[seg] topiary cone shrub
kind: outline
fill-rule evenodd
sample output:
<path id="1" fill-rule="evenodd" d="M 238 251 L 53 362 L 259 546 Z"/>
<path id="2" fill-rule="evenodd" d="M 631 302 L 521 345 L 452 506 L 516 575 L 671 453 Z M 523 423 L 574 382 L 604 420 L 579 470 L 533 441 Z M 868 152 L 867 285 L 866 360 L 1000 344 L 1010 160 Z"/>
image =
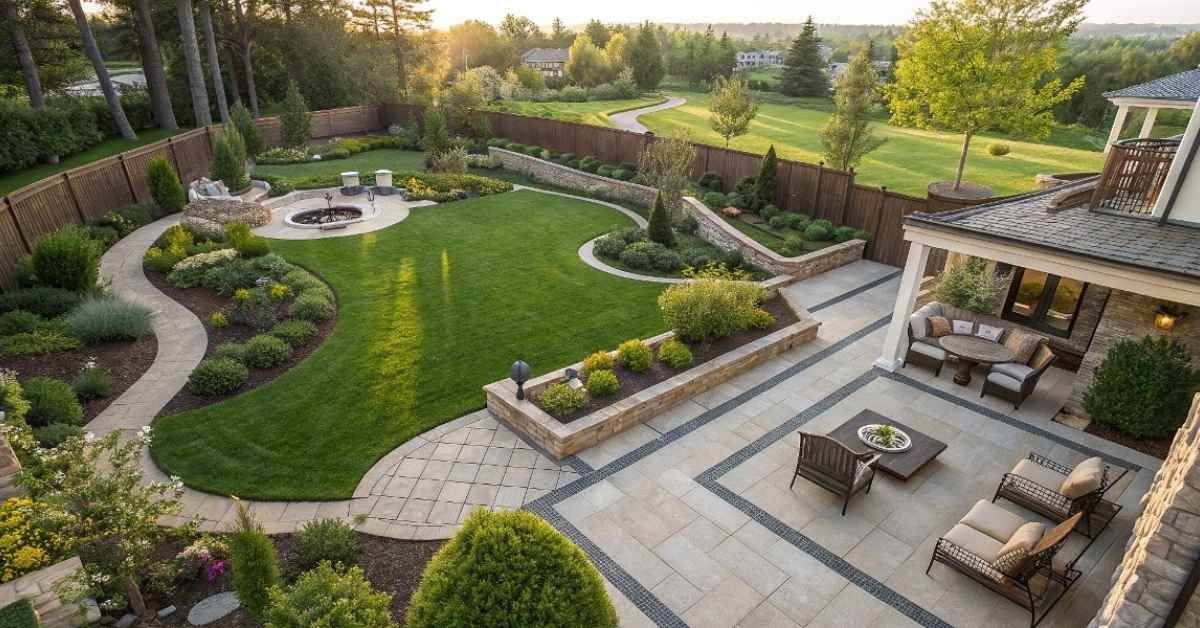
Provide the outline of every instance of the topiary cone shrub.
<path id="1" fill-rule="evenodd" d="M 674 235 L 671 225 L 670 215 L 665 205 L 662 193 L 656 195 L 655 201 L 651 211 L 647 232 L 648 239 L 669 248 L 674 245 Z"/>
<path id="2" fill-rule="evenodd" d="M 154 157 L 148 164 L 146 174 L 147 185 L 154 201 L 165 215 L 180 212 L 186 203 L 186 194 L 179 178 L 174 169 L 164 157 Z"/>
<path id="3" fill-rule="evenodd" d="M 284 103 L 284 111 L 280 116 L 282 144 L 286 147 L 293 148 L 303 147 L 311 137 L 311 122 L 306 101 L 300 93 L 296 82 L 292 79 L 289 83 Z"/>
<path id="4" fill-rule="evenodd" d="M 1125 339 L 1113 346 L 1095 372 L 1093 380 L 1084 396 L 1083 407 L 1094 421 L 1140 438 L 1166 437 L 1174 433 L 1186 419 L 1193 397 L 1200 388 L 1200 377 L 1190 364 L 1191 358 L 1186 348 L 1175 340 L 1165 337 L 1155 338 L 1148 335 L 1139 341 Z"/>
<path id="5" fill-rule="evenodd" d="M 481 509 L 470 515 L 459 532 L 434 557 L 425 570 L 420 586 L 411 599 L 407 617 L 407 628 L 442 628 L 449 626 L 552 626 L 559 628 L 616 628 L 617 616 L 598 572 L 581 550 L 535 515 L 524 511 L 491 513 Z"/>

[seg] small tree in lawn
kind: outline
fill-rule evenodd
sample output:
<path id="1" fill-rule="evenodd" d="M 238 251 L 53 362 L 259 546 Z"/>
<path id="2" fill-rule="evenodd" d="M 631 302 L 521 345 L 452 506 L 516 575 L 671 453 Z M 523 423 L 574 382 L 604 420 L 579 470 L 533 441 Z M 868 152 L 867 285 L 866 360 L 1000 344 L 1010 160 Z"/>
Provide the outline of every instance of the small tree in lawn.
<path id="1" fill-rule="evenodd" d="M 661 193 L 656 196 L 651 213 L 647 230 L 647 236 L 653 241 L 668 247 L 673 246 L 675 242 L 674 235 L 671 225 L 670 213 L 664 203 Z"/>
<path id="2" fill-rule="evenodd" d="M 771 145 L 761 163 L 759 175 L 755 178 L 754 187 L 749 209 L 756 212 L 768 205 L 774 204 L 777 194 L 778 185 L 777 178 L 778 161 L 773 145 Z"/>
<path id="3" fill-rule="evenodd" d="M 168 160 L 162 157 L 156 157 L 151 159 L 147 166 L 146 177 L 148 187 L 154 201 L 163 212 L 171 214 L 181 211 L 186 202 L 186 194 L 178 176 Z"/>
<path id="4" fill-rule="evenodd" d="M 242 137 L 246 147 L 247 155 L 252 158 L 262 152 L 263 148 L 262 134 L 249 110 L 239 101 L 235 102 L 230 111 L 231 121 Z"/>
<path id="5" fill-rule="evenodd" d="M 828 164 L 839 170 L 849 170 L 859 164 L 864 155 L 884 144 L 884 139 L 874 137 L 869 127 L 869 114 L 876 101 L 878 88 L 878 78 L 870 60 L 870 51 L 866 49 L 859 53 L 850 63 L 847 72 L 838 79 L 834 97 L 836 110 L 822 131 L 823 157 Z"/>
<path id="6" fill-rule="evenodd" d="M 758 104 L 752 95 L 745 80 L 718 76 L 714 79 L 710 104 L 710 127 L 724 138 L 728 148 L 732 138 L 744 135 L 758 110 Z"/>
<path id="7" fill-rule="evenodd" d="M 294 148 L 302 147 L 311 139 L 311 122 L 306 101 L 300 93 L 296 82 L 292 79 L 289 83 L 284 103 L 284 111 L 280 117 L 281 125 L 282 142 L 284 146 Z"/>
<path id="8" fill-rule="evenodd" d="M 816 35 L 816 27 L 810 15 L 804 24 L 802 31 L 793 42 L 785 56 L 783 75 L 780 82 L 780 89 L 785 95 L 798 96 L 823 97 L 827 95 L 829 90 L 829 81 L 825 69 L 825 62 L 820 50 L 821 39 Z"/>
<path id="9" fill-rule="evenodd" d="M 246 153 L 246 147 L 238 131 L 231 125 L 226 125 L 218 133 L 214 141 L 214 154 L 211 168 L 213 177 L 223 182 L 231 193 L 241 189 L 246 185 L 247 179 L 245 167 Z"/>
<path id="10" fill-rule="evenodd" d="M 1082 20 L 1081 11 L 1087 0 L 936 0 L 926 9 L 920 10 L 904 36 L 896 42 L 899 55 L 894 82 L 887 88 L 893 123 L 955 132 L 964 135 L 953 187 L 959 190 L 971 140 L 979 132 L 995 130 L 1043 139 L 1054 125 L 1053 109 L 1083 87 L 1083 75 L 1065 85 L 1054 76 L 1065 41 Z"/>
<path id="11" fill-rule="evenodd" d="M 21 482 L 37 500 L 52 504 L 67 514 L 62 521 L 55 522 L 66 537 L 75 539 L 80 547 L 104 548 L 96 560 L 84 559 L 85 566 L 76 584 L 103 601 L 105 608 L 123 609 L 127 602 L 138 615 L 146 611 L 139 584 L 142 574 L 156 559 L 154 553 L 160 543 L 176 531 L 159 526 L 160 517 L 179 514 L 182 485 L 179 481 L 146 483 L 143 479 L 142 460 L 144 448 L 151 443 L 150 427 L 144 427 L 139 435 L 122 444 L 119 430 L 99 439 L 73 437 L 54 449 L 39 449 L 33 452 L 36 462 L 22 473 Z"/>
<path id="12" fill-rule="evenodd" d="M 640 154 L 638 168 L 638 181 L 658 190 L 658 194 L 668 211 L 673 212 L 681 200 L 683 190 L 687 187 L 696 151 L 686 131 L 679 131 L 667 137 L 657 138 Z"/>

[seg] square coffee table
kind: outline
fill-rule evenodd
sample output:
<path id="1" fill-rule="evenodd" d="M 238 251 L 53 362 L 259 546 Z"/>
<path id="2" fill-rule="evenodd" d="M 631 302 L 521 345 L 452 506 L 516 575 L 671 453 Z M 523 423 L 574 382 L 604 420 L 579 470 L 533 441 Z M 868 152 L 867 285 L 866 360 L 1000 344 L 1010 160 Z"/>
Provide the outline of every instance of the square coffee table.
<path id="1" fill-rule="evenodd" d="M 883 416 L 871 410 L 864 410 L 829 433 L 831 437 L 855 451 L 879 453 L 881 457 L 877 463 L 876 468 L 905 482 L 920 469 L 931 461 L 947 447 L 946 443 L 937 440 L 902 423 Z M 900 429 L 909 435 L 913 445 L 906 451 L 898 453 L 887 453 L 876 450 L 868 446 L 858 438 L 857 430 L 867 424 L 888 424 Z"/>

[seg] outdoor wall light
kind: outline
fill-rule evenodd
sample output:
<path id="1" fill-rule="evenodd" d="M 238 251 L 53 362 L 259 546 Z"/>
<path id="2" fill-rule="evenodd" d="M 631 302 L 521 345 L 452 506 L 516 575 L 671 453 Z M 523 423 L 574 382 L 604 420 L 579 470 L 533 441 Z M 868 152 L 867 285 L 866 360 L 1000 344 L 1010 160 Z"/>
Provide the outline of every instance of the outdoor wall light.
<path id="1" fill-rule="evenodd" d="M 1164 331 L 1171 331 L 1180 319 L 1187 315 L 1183 307 L 1175 304 L 1163 304 L 1156 310 L 1154 323 L 1157 328 Z"/>
<path id="2" fill-rule="evenodd" d="M 522 400 L 525 398 L 523 387 L 525 383 L 529 380 L 531 373 L 531 369 L 529 365 L 523 361 L 519 360 L 514 362 L 510 369 L 510 377 L 517 385 L 517 399 Z"/>

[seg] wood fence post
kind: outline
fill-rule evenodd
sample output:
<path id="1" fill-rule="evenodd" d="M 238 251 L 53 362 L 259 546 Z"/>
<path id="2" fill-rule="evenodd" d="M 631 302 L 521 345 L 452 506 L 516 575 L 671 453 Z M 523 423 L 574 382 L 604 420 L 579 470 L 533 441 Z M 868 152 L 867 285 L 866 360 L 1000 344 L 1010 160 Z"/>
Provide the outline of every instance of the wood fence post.
<path id="1" fill-rule="evenodd" d="M 175 138 L 173 136 L 168 138 L 168 147 L 170 156 L 177 174 L 183 179 L 183 172 L 181 168 L 178 156 L 174 144 Z M 186 181 L 183 185 L 187 185 Z"/>
<path id="2" fill-rule="evenodd" d="M 126 182 L 130 192 L 130 196 L 134 201 L 136 203 L 140 201 L 133 184 L 131 172 L 130 172 L 128 163 L 126 162 L 124 153 L 119 153 L 117 157 L 125 177 Z"/>
<path id="3" fill-rule="evenodd" d="M 819 218 L 818 214 L 820 205 L 822 179 L 823 181 L 824 161 L 818 162 L 816 183 L 814 187 L 811 204 L 813 218 Z"/>
<path id="4" fill-rule="evenodd" d="M 4 205 L 7 206 L 9 212 L 12 217 L 12 220 L 25 251 L 27 254 L 32 253 L 32 247 L 25 233 L 15 208 L 7 196 L 3 198 Z"/>
<path id="5" fill-rule="evenodd" d="M 71 184 L 70 171 L 66 171 L 61 175 L 66 186 L 69 195 L 74 205 L 81 224 L 86 224 L 86 219 L 79 201 Z"/>

